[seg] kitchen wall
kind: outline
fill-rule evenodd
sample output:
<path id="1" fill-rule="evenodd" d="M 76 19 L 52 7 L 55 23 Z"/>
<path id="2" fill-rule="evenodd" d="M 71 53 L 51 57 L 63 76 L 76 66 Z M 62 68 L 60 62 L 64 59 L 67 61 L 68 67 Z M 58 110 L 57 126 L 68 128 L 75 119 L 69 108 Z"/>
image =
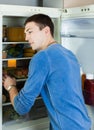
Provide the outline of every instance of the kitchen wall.
<path id="1" fill-rule="evenodd" d="M 94 4 L 94 0 L 64 0 L 64 8 L 67 8 L 74 7 L 87 5 Z"/>
<path id="2" fill-rule="evenodd" d="M 0 0 L 0 4 L 6 4 L 17 5 L 21 5 L 34 6 L 42 6 L 42 0 L 18 0 L 20 1 L 12 0 Z"/>
<path id="3" fill-rule="evenodd" d="M 94 0 L 43 0 L 43 6 L 46 7 L 44 6 L 49 7 L 65 8 L 68 8 L 82 6 L 87 5 L 94 4 Z"/>
<path id="4" fill-rule="evenodd" d="M 63 0 L 43 0 L 43 6 L 46 7 L 52 7 L 59 8 L 63 8 Z"/>
<path id="5" fill-rule="evenodd" d="M 18 0 L 20 1 L 12 0 L 8 1 L 10 0 L 0 0 L 0 4 L 8 4 L 21 5 L 36 6 L 52 7 L 59 8 L 68 8 L 80 6 L 94 4 L 94 0 L 57 0 L 59 1 L 55 0 Z"/>

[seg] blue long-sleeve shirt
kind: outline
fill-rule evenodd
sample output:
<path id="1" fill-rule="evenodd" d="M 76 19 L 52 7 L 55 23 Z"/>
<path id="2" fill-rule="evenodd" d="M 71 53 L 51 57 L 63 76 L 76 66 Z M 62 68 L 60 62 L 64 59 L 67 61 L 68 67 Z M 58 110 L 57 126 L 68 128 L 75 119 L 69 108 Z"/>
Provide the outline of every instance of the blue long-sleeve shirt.
<path id="1" fill-rule="evenodd" d="M 68 50 L 63 47 L 59 44 L 53 44 L 49 46 L 44 50 L 39 51 L 32 59 L 30 62 L 29 67 L 29 71 L 28 78 L 24 86 L 17 96 L 15 97 L 14 102 L 14 107 L 17 112 L 22 115 L 28 112 L 34 104 L 36 98 L 40 93 L 47 108 L 49 117 L 51 124 L 53 130 L 89 130 L 91 125 L 91 122 L 88 116 L 88 115 L 84 102 L 82 93 L 81 84 L 80 69 L 79 64 L 76 58 L 71 51 Z"/>

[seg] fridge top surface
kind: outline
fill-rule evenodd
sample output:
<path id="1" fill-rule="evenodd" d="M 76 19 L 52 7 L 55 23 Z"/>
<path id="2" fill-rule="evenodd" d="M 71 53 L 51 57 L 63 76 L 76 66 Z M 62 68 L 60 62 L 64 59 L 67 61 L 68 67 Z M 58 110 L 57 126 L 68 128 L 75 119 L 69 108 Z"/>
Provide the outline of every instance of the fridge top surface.
<path id="1" fill-rule="evenodd" d="M 62 10 L 62 18 L 64 19 L 68 19 L 71 18 L 69 19 L 76 18 L 92 18 L 93 17 L 94 19 L 94 4 L 91 5 L 83 6 L 70 8 L 66 8 Z"/>
<path id="2" fill-rule="evenodd" d="M 57 18 L 60 17 L 60 9 L 58 8 L 53 8 L 45 7 L 31 6 L 26 6 L 16 5 L 12 5 L 0 4 L 0 13 L 1 15 L 10 16 L 27 16 L 27 17 L 34 14 L 39 13 L 43 13 L 48 15 L 53 18 Z"/>

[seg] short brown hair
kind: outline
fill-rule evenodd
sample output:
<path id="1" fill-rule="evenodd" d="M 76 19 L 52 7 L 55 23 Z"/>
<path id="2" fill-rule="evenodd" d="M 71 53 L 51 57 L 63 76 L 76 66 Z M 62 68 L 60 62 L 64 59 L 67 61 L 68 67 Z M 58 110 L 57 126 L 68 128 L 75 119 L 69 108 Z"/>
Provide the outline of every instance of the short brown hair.
<path id="1" fill-rule="evenodd" d="M 51 34 L 53 37 L 54 33 L 54 25 L 51 19 L 48 15 L 42 14 L 37 14 L 33 15 L 27 18 L 24 24 L 25 25 L 29 22 L 35 22 L 39 27 L 41 31 L 44 27 L 48 26 L 50 29 Z"/>

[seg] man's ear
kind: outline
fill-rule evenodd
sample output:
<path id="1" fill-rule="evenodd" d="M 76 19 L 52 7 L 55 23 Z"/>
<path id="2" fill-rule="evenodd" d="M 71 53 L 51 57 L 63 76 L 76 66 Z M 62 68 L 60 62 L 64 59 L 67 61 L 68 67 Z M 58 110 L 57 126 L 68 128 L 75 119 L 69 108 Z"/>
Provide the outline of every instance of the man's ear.
<path id="1" fill-rule="evenodd" d="M 44 29 L 46 34 L 49 34 L 50 33 L 50 29 L 47 25 Z"/>

